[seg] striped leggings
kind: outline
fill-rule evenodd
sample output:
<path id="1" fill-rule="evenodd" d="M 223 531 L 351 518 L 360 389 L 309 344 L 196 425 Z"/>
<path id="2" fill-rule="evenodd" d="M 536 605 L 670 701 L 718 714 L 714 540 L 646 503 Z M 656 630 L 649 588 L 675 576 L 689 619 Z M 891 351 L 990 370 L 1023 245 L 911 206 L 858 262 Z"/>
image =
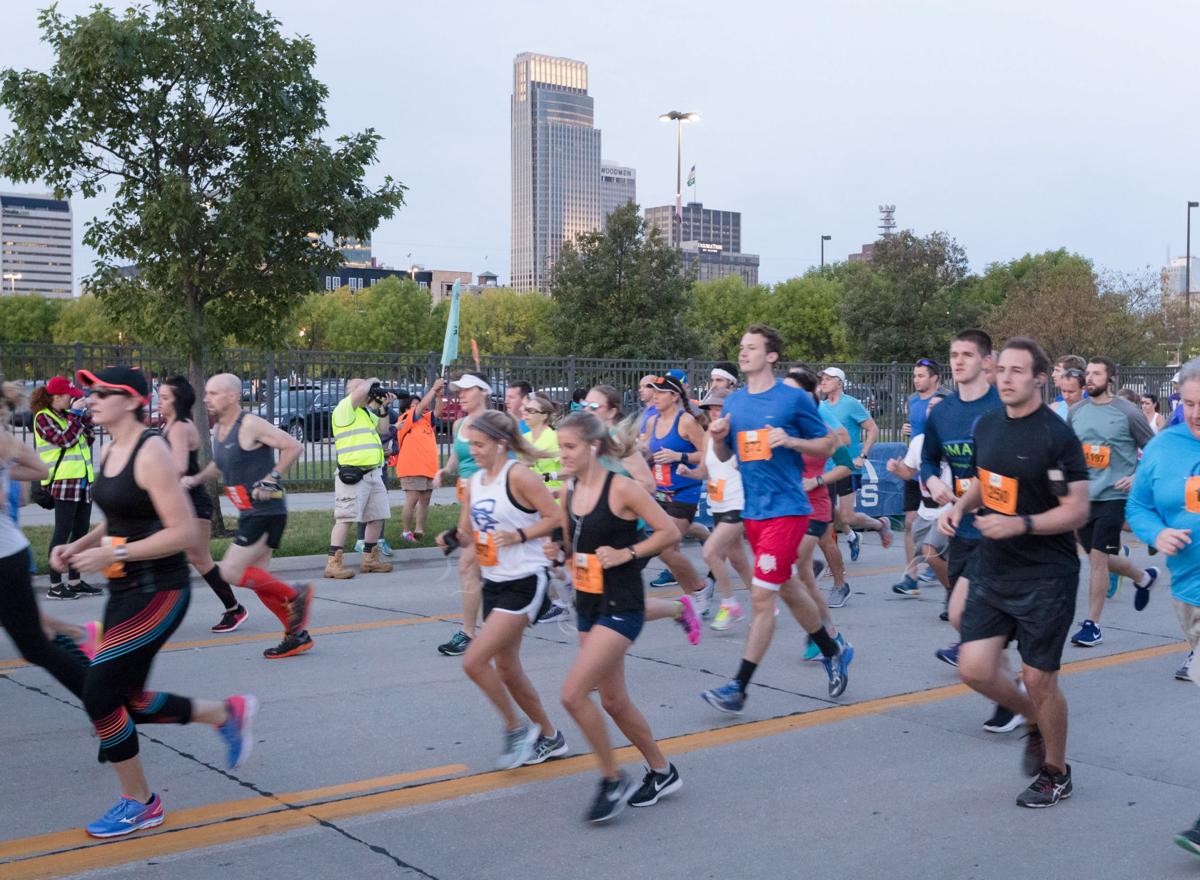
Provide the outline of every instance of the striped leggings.
<path id="1" fill-rule="evenodd" d="M 106 606 L 103 638 L 98 652 L 88 669 L 82 695 L 83 703 L 100 739 L 99 760 L 113 762 L 129 760 L 139 752 L 135 723 L 187 723 L 191 720 L 192 704 L 190 699 L 167 693 L 145 691 L 145 685 L 155 656 L 181 623 L 190 602 L 190 588 L 149 593 L 134 589 L 112 593 Z"/>

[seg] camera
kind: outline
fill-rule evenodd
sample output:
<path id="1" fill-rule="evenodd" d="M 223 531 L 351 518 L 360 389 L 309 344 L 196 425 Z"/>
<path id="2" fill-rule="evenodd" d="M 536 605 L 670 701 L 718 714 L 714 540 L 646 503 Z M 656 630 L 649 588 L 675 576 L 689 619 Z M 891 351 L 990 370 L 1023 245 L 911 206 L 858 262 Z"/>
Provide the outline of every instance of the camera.
<path id="1" fill-rule="evenodd" d="M 379 404 L 383 404 L 389 394 L 399 398 L 404 394 L 403 389 L 395 389 L 383 386 L 381 383 L 373 383 L 368 390 L 367 397 L 368 403 Z"/>

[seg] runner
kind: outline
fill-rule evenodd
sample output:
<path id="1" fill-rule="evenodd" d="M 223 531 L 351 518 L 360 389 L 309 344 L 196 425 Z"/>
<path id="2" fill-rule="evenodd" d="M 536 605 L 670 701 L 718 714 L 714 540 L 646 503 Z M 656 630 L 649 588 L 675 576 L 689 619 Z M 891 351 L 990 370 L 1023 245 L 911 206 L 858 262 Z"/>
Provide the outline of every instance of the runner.
<path id="1" fill-rule="evenodd" d="M 565 737 L 548 719 L 539 697 L 519 661 L 523 633 L 548 606 L 546 561 L 542 540 L 561 524 L 561 513 L 542 476 L 509 456 L 512 451 L 528 461 L 538 461 L 540 453 L 518 434 L 516 421 L 510 415 L 488 411 L 475 416 L 467 430 L 468 445 L 479 468 L 469 479 L 457 531 L 458 545 L 474 544 L 483 576 L 483 627 L 467 648 L 462 669 L 494 705 L 504 721 L 504 748 L 497 762 L 498 770 L 539 763 L 567 752 Z M 528 722 L 520 721 L 513 701 L 527 714 Z M 445 549 L 448 545 L 443 534 L 437 542 Z"/>
<path id="2" fill-rule="evenodd" d="M 769 647 L 774 633 L 776 597 L 782 598 L 795 618 L 818 645 L 829 680 L 828 694 L 838 698 L 846 689 L 853 647 L 833 640 L 827 633 L 818 608 L 794 574 L 794 564 L 812 509 L 803 487 L 804 453 L 826 457 L 834 452 L 836 440 L 821 419 L 810 395 L 775 378 L 773 370 L 782 354 L 783 341 L 778 331 L 764 325 L 751 325 L 741 339 L 738 363 L 747 383 L 727 399 L 722 417 L 711 422 L 709 431 L 718 458 L 737 457 L 745 491 L 744 526 L 756 562 L 751 592 L 753 617 L 738 673 L 727 685 L 704 692 L 702 698 L 720 711 L 739 715 L 744 709 L 749 682 Z"/>
<path id="3" fill-rule="evenodd" d="M 249 617 L 246 608 L 238 603 L 229 584 L 225 581 L 211 555 L 210 547 L 213 504 L 205 486 L 197 485 L 188 490 L 195 516 L 193 522 L 194 539 L 187 551 L 188 561 L 207 583 L 225 608 L 219 621 L 210 628 L 212 632 L 222 633 L 235 631 Z M 199 474 L 198 453 L 200 446 L 200 435 L 193 421 L 193 412 L 196 399 L 194 389 L 184 376 L 171 376 L 159 386 L 158 402 L 163 421 L 162 433 L 168 443 L 180 477 Z"/>
<path id="4" fill-rule="evenodd" d="M 851 550 L 851 561 L 857 561 L 860 553 L 860 538 L 854 530 L 879 531 L 883 548 L 890 547 L 892 540 L 889 520 L 874 517 L 855 511 L 856 494 L 861 484 L 861 469 L 878 437 L 878 427 L 860 400 L 844 393 L 845 372 L 838 367 L 830 367 L 820 372 L 820 390 L 824 406 L 849 433 L 849 450 L 854 466 L 851 476 L 837 482 L 835 488 L 838 521 L 849 530 L 848 542 Z"/>
<path id="5" fill-rule="evenodd" d="M 736 365 L 727 361 L 716 362 L 710 373 L 709 393 L 716 392 L 723 392 L 727 395 L 732 393 L 736 389 L 738 382 L 737 378 L 738 370 Z"/>
<path id="6" fill-rule="evenodd" d="M 1070 408 L 1084 399 L 1085 395 L 1084 389 L 1086 375 L 1085 370 L 1086 364 L 1081 357 L 1076 359 L 1083 365 L 1078 368 L 1071 366 L 1065 367 L 1056 381 L 1056 386 L 1060 392 L 1059 397 L 1051 409 L 1065 421 L 1068 420 Z"/>
<path id="7" fill-rule="evenodd" d="M 627 444 L 619 440 L 623 425 L 634 420 L 638 416 L 632 416 L 622 423 L 621 396 L 617 389 L 610 385 L 598 385 L 589 390 L 584 403 L 586 411 L 596 416 L 605 426 L 621 448 L 625 448 Z M 635 447 L 625 456 L 619 460 L 607 457 L 601 461 L 606 467 L 622 476 L 632 479 L 650 493 L 655 491 L 654 476 L 645 459 Z M 636 433 L 632 439 L 636 445 L 637 439 Z"/>
<path id="8" fill-rule="evenodd" d="M 550 490 L 555 491 L 563 485 L 559 475 L 561 464 L 558 458 L 558 446 L 556 433 L 551 424 L 557 410 L 553 400 L 539 393 L 532 393 L 523 400 L 522 411 L 527 429 L 521 432 L 524 439 L 535 449 L 542 453 L 542 457 L 530 462 L 530 467 L 545 483 Z"/>
<path id="9" fill-rule="evenodd" d="M 655 415 L 656 411 L 653 403 L 654 397 L 654 385 L 660 378 L 654 374 L 646 374 L 639 380 L 639 399 L 641 409 L 639 419 L 639 434 L 645 435 L 647 422 Z"/>
<path id="10" fill-rule="evenodd" d="M 635 481 L 615 474 L 600 462 L 605 457 L 621 461 L 635 450 L 613 439 L 608 429 L 596 417 L 584 412 L 568 415 L 558 427 L 561 460 L 569 482 L 561 513 L 566 554 L 575 584 L 580 650 L 564 681 L 561 701 L 588 740 L 602 772 L 598 790 L 585 819 L 598 823 L 613 819 L 627 804 L 648 807 L 682 787 L 678 771 L 661 752 L 641 711 L 633 704 L 626 686 L 624 657 L 644 625 L 646 604 L 638 560 L 670 548 L 677 532 L 669 515 Z M 601 707 L 644 758 L 648 767 L 641 786 L 618 767 L 604 717 L 590 697 L 594 688 L 600 691 Z M 654 531 L 652 535 L 639 540 L 638 519 L 644 520 Z M 564 549 L 548 544 L 546 553 L 563 559 Z"/>
<path id="11" fill-rule="evenodd" d="M 1079 530 L 1079 541 L 1089 558 L 1089 616 L 1071 640 L 1074 645 L 1084 647 L 1099 645 L 1104 639 L 1099 624 L 1105 601 L 1116 594 L 1122 576 L 1127 577 L 1141 590 L 1148 590 L 1157 578 L 1159 569 L 1150 567 L 1143 571 L 1128 560 L 1128 548 L 1122 548 L 1122 531 L 1125 520 L 1125 504 L 1137 465 L 1139 452 L 1154 436 L 1139 407 L 1113 395 L 1117 377 L 1115 362 L 1099 355 L 1088 360 L 1086 372 L 1088 398 L 1071 407 L 1068 422 L 1080 440 L 1088 466 L 1091 506 L 1087 523 Z"/>
<path id="12" fill-rule="evenodd" d="M 1139 406 L 1152 431 L 1156 435 L 1162 431 L 1167 425 L 1167 418 L 1158 411 L 1159 396 L 1151 392 L 1144 392 L 1138 399 Z"/>
<path id="13" fill-rule="evenodd" d="M 227 497 L 239 511 L 237 534 L 220 564 L 221 575 L 228 583 L 251 589 L 285 628 L 281 643 L 262 652 L 267 659 L 281 659 L 309 651 L 314 644 L 306 628 L 314 592 L 311 583 L 293 587 L 271 576 L 268 570 L 273 550 L 278 549 L 288 520 L 281 475 L 301 456 L 302 446 L 288 434 L 258 416 L 243 411 L 240 406 L 241 380 L 228 372 L 210 378 L 206 384 L 205 401 L 213 428 L 213 458 L 200 473 L 182 478 L 183 487 L 189 490 L 221 475 Z"/>
<path id="14" fill-rule="evenodd" d="M 452 428 L 453 444 L 449 459 L 433 480 L 435 487 L 441 484 L 443 476 L 457 476 L 458 502 L 463 504 L 466 482 L 479 468 L 470 452 L 469 445 L 463 433 L 475 417 L 487 410 L 492 390 L 482 373 L 467 371 L 449 385 L 451 390 L 458 393 L 462 416 L 456 420 Z M 481 604 L 481 574 L 473 542 L 462 546 L 458 561 L 458 567 L 462 596 L 463 618 L 462 627 L 436 649 L 445 656 L 461 656 L 475 635 Z"/>
<path id="15" fill-rule="evenodd" d="M 910 439 L 923 434 L 927 410 L 940 386 L 940 364 L 928 358 L 920 358 L 913 367 L 913 380 L 914 392 L 907 400 L 907 419 L 901 429 L 902 437 Z M 919 595 L 919 586 L 913 561 L 919 549 L 914 539 L 913 532 L 918 518 L 917 513 L 922 504 L 922 493 L 919 482 L 915 477 L 901 477 L 905 480 L 903 507 L 905 514 L 905 545 L 906 567 L 902 580 L 893 586 L 893 592 L 905 595 Z"/>
<path id="16" fill-rule="evenodd" d="M 418 543 L 424 539 L 426 519 L 434 488 L 434 478 L 438 471 L 438 447 L 432 419 L 441 416 L 441 392 L 445 382 L 439 377 L 421 399 L 410 398 L 410 405 L 401 412 L 397 427 L 398 452 L 396 456 L 395 473 L 405 494 L 402 522 L 402 539 L 410 543 Z"/>
<path id="17" fill-rule="evenodd" d="M 1191 650 L 1182 671 L 1187 674 L 1190 661 L 1200 646 L 1200 357 L 1185 364 L 1179 372 L 1179 390 L 1185 423 L 1166 429 L 1156 441 L 1146 447 L 1126 506 L 1126 514 L 1136 535 L 1165 555 L 1172 576 L 1171 589 L 1177 616 Z M 1200 856 L 1200 822 L 1199 818 L 1193 826 L 1175 837 L 1175 843 L 1189 851 Z M 1200 685 L 1200 669 L 1192 669 L 1191 679 Z"/>
<path id="18" fill-rule="evenodd" d="M 529 426 L 524 420 L 524 405 L 533 391 L 532 385 L 526 381 L 516 381 L 508 385 L 505 392 L 505 407 L 508 414 L 518 423 L 520 431 L 523 434 L 529 431 Z"/>
<path id="19" fill-rule="evenodd" d="M 973 459 L 978 475 L 953 507 L 940 517 L 939 529 L 951 536 L 968 511 L 981 510 L 974 523 L 982 536 L 977 550 L 968 597 L 962 615 L 958 670 L 962 680 L 976 691 L 1024 715 L 1028 724 L 1023 770 L 1037 779 L 1016 798 L 1020 807 L 1047 808 L 1072 795 L 1071 766 L 1066 762 L 1067 704 L 1057 682 L 1062 652 L 1072 621 L 1080 574 L 1074 532 L 1088 519 L 1087 470 L 1076 435 L 1041 402 L 1050 366 L 1048 357 L 1034 341 L 1018 338 L 1009 341 L 997 360 L 997 384 L 1005 409 L 981 415 L 974 430 Z M 1002 657 L 1010 640 L 1015 640 L 1022 660 L 1023 688 L 1016 686 Z"/>
<path id="20" fill-rule="evenodd" d="M 90 837 L 115 837 L 163 824 L 163 800 L 149 788 L 139 755 L 138 723 L 208 723 L 218 731 L 226 745 L 229 770 L 242 768 L 252 749 L 257 700 L 246 694 L 221 701 L 195 700 L 169 693 L 144 690 L 155 656 L 182 621 L 190 600 L 189 574 L 184 551 L 194 541 L 193 513 L 167 444 L 143 424 L 144 408 L 150 401 L 150 386 L 140 370 L 114 365 L 96 373 L 80 370 L 76 381 L 94 389 L 88 403 L 95 422 L 112 437 L 101 456 L 93 491 L 106 520 L 80 539 L 54 548 L 50 563 L 60 572 L 71 566 L 85 572 L 104 572 L 109 580 L 109 598 L 105 609 L 103 638 L 83 683 L 82 700 L 99 738 L 99 761 L 113 764 L 122 794 L 113 807 L 85 828 Z"/>

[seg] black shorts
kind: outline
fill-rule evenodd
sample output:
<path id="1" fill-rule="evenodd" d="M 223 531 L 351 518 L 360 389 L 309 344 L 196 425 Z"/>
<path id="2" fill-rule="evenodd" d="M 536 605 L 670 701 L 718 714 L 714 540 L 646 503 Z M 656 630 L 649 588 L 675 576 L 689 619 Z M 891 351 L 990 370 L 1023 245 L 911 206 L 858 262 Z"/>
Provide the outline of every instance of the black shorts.
<path id="1" fill-rule="evenodd" d="M 1120 552 L 1123 525 L 1125 520 L 1125 500 L 1121 499 L 1091 502 L 1088 521 L 1078 532 L 1079 541 L 1088 552 L 1094 549 L 1113 556 Z"/>
<path id="2" fill-rule="evenodd" d="M 829 522 L 818 521 L 810 517 L 805 534 L 819 539 L 824 536 L 830 525 Z"/>
<path id="3" fill-rule="evenodd" d="M 688 504 L 666 499 L 659 498 L 658 501 L 660 507 L 670 516 L 675 519 L 681 519 L 686 520 L 690 525 L 694 520 L 697 512 L 698 504 Z"/>
<path id="4" fill-rule="evenodd" d="M 974 561 L 980 540 L 951 537 L 947 554 L 947 570 L 948 582 L 952 590 L 960 576 L 972 583 L 974 579 Z"/>
<path id="5" fill-rule="evenodd" d="M 549 609 L 550 603 L 548 592 L 548 576 L 544 570 L 536 574 L 515 580 L 503 581 L 484 580 L 482 586 L 483 614 L 485 621 L 493 611 L 526 617 L 531 626 L 539 617 Z"/>
<path id="6" fill-rule="evenodd" d="M 861 486 L 861 475 L 857 474 L 853 474 L 837 481 L 830 486 L 831 496 L 836 501 L 837 498 L 843 497 L 855 494 Z"/>
<path id="7" fill-rule="evenodd" d="M 1056 672 L 1060 669 L 1063 647 L 1073 622 L 1079 577 L 1078 573 L 1068 576 L 1014 580 L 995 580 L 985 575 L 972 578 L 961 622 L 961 642 L 968 642 L 1003 636 L 1007 641 L 1016 640 L 1022 661 L 1026 665 L 1045 672 Z"/>
<path id="8" fill-rule="evenodd" d="M 214 509 L 211 497 L 208 492 L 204 487 L 198 486 L 189 490 L 189 496 L 192 502 L 194 509 L 197 518 L 201 519 L 212 520 Z"/>
<path id="9" fill-rule="evenodd" d="M 903 510 L 905 513 L 917 511 L 921 505 L 921 494 L 919 484 L 916 480 L 909 480 L 904 483 Z"/>
<path id="10" fill-rule="evenodd" d="M 714 525 L 722 523 L 739 524 L 742 522 L 742 510 L 731 510 L 733 511 L 711 512 Z"/>
<path id="11" fill-rule="evenodd" d="M 281 541 L 287 522 L 287 513 L 252 516 L 240 516 L 234 543 L 239 546 L 247 547 L 256 544 L 263 535 L 267 536 L 266 544 L 271 550 L 276 550 L 280 547 Z"/>

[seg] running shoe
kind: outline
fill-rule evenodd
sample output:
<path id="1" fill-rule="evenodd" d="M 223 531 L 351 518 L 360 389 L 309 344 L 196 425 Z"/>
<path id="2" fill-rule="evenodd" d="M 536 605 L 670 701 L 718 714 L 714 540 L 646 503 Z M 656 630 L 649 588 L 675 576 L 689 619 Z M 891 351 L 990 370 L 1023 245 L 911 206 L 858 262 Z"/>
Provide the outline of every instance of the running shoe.
<path id="1" fill-rule="evenodd" d="M 548 759 L 565 755 L 569 750 L 563 734 L 560 729 L 553 737 L 546 737 L 540 733 L 530 756 L 524 763 L 528 765 L 540 764 Z"/>
<path id="2" fill-rule="evenodd" d="M 859 558 L 861 550 L 861 540 L 858 534 L 854 531 L 850 530 L 847 538 L 850 551 L 850 557 L 852 562 L 856 562 Z"/>
<path id="3" fill-rule="evenodd" d="M 77 583 L 69 585 L 73 592 L 77 593 L 83 596 L 95 596 L 102 595 L 104 591 L 100 588 L 91 585 L 85 581 L 81 580 Z"/>
<path id="4" fill-rule="evenodd" d="M 381 537 L 378 542 L 378 546 L 382 555 L 387 556 L 393 556 L 394 550 L 386 539 Z"/>
<path id="5" fill-rule="evenodd" d="M 891 523 L 889 517 L 880 517 L 881 528 L 880 532 L 882 548 L 886 549 L 890 548 L 893 538 L 891 528 Z"/>
<path id="6" fill-rule="evenodd" d="M 1175 843 L 1182 848 L 1196 855 L 1200 855 L 1200 818 L 1196 823 L 1190 828 L 1177 835 L 1174 839 Z"/>
<path id="7" fill-rule="evenodd" d="M 134 799 L 122 796 L 104 816 L 86 826 L 86 832 L 89 836 L 97 838 L 109 838 L 123 836 L 143 829 L 155 827 L 162 824 L 165 814 L 162 802 L 157 794 L 153 794 L 149 804 L 143 804 Z"/>
<path id="8" fill-rule="evenodd" d="M 1111 599 L 1117 595 L 1123 578 L 1120 574 L 1109 573 L 1109 587 L 1107 593 L 1107 598 Z M 1120 549 L 1120 555 L 1126 558 L 1130 556 L 1130 549 L 1128 545 L 1122 545 Z"/>
<path id="9" fill-rule="evenodd" d="M 446 642 L 437 647 L 438 652 L 446 656 L 459 656 L 464 654 L 472 639 L 461 630 L 459 630 Z"/>
<path id="10" fill-rule="evenodd" d="M 1149 578 L 1148 582 L 1143 586 L 1135 583 L 1134 608 L 1138 611 L 1143 611 L 1148 604 L 1150 599 L 1150 591 L 1155 584 L 1159 575 L 1159 570 L 1155 567 L 1146 567 L 1145 571 Z"/>
<path id="11" fill-rule="evenodd" d="M 818 661 L 822 656 L 819 646 L 809 637 L 807 638 L 806 649 L 802 659 L 805 661 Z"/>
<path id="12" fill-rule="evenodd" d="M 1011 732 L 1026 722 L 1023 715 L 1018 714 L 999 704 L 995 704 L 993 715 L 982 725 L 985 731 L 998 734 Z"/>
<path id="13" fill-rule="evenodd" d="M 535 725 L 527 722 L 514 730 L 503 732 L 503 750 L 496 762 L 496 767 L 500 770 L 513 769 L 524 764 L 533 756 L 534 750 L 540 735 L 539 728 Z"/>
<path id="14" fill-rule="evenodd" d="M 46 595 L 48 599 L 67 600 L 79 599 L 81 596 L 65 584 L 57 584 L 51 586 L 48 590 Z"/>
<path id="15" fill-rule="evenodd" d="M 825 561 L 814 559 L 812 562 L 812 571 L 814 580 L 820 578 L 826 566 Z"/>
<path id="16" fill-rule="evenodd" d="M 103 634 L 103 624 L 99 621 L 91 621 L 81 625 L 85 637 L 77 643 L 80 650 L 90 661 L 94 659 L 99 650 Z"/>
<path id="17" fill-rule="evenodd" d="M 568 619 L 570 616 L 569 608 L 565 605 L 558 602 L 552 602 L 547 611 L 538 618 L 537 623 L 546 623 Z"/>
<path id="18" fill-rule="evenodd" d="M 281 659 L 298 655 L 309 651 L 313 646 L 313 641 L 307 630 L 303 630 L 298 633 L 288 633 L 277 646 L 265 650 L 262 655 L 268 659 Z"/>
<path id="19" fill-rule="evenodd" d="M 946 591 L 944 599 L 943 607 L 939 615 L 939 619 L 945 622 L 949 622 L 949 609 L 950 593 Z"/>
<path id="20" fill-rule="evenodd" d="M 586 821 L 598 823 L 610 820 L 619 814 L 624 808 L 637 789 L 637 783 L 623 772 L 619 772 L 617 780 L 601 779 L 596 796 L 585 817 Z"/>
<path id="21" fill-rule="evenodd" d="M 1177 680 L 1186 681 L 1191 681 L 1190 668 L 1193 658 L 1193 652 L 1189 651 L 1187 657 L 1181 666 L 1175 672 L 1174 676 Z"/>
<path id="22" fill-rule="evenodd" d="M 406 542 L 411 543 L 418 543 L 418 539 L 412 531 L 406 531 L 408 530 L 402 532 L 401 539 Z"/>
<path id="23" fill-rule="evenodd" d="M 1095 646 L 1101 644 L 1103 640 L 1101 631 L 1097 624 L 1089 619 L 1083 621 L 1080 629 L 1071 639 L 1072 644 L 1079 646 Z"/>
<path id="24" fill-rule="evenodd" d="M 722 602 L 710 626 L 715 631 L 726 631 L 733 625 L 744 620 L 740 604 L 735 600 Z"/>
<path id="25" fill-rule="evenodd" d="M 897 594 L 905 596 L 914 597 L 919 597 L 921 592 L 917 581 L 909 575 L 905 575 L 901 582 L 896 583 L 892 587 L 892 591 Z"/>
<path id="26" fill-rule="evenodd" d="M 716 583 L 710 572 L 705 581 L 705 585 L 699 592 L 693 596 L 698 612 L 702 619 L 708 619 L 712 617 L 713 613 L 713 601 L 715 597 Z"/>
<path id="27" fill-rule="evenodd" d="M 958 664 L 958 658 L 960 643 L 955 643 L 945 648 L 939 649 L 934 653 L 936 658 L 949 665 L 957 668 Z"/>
<path id="28" fill-rule="evenodd" d="M 678 600 L 682 607 L 681 613 L 675 620 L 683 630 L 689 643 L 694 646 L 700 644 L 702 628 L 699 617 L 696 612 L 691 596 L 683 595 Z"/>
<path id="29" fill-rule="evenodd" d="M 701 696 L 704 701 L 718 710 L 729 714 L 738 715 L 742 714 L 747 697 L 746 693 L 741 689 L 737 681 L 733 680 L 722 686 L 703 692 Z"/>
<path id="30" fill-rule="evenodd" d="M 314 589 L 311 583 L 291 585 L 297 590 L 297 595 L 289 604 L 288 612 L 289 622 L 288 633 L 297 633 L 306 629 L 312 601 L 314 597 Z"/>
<path id="31" fill-rule="evenodd" d="M 838 653 L 832 657 L 822 657 L 821 661 L 828 675 L 828 693 L 831 698 L 837 698 L 843 694 L 848 684 L 848 668 L 854 656 L 854 648 L 839 634 L 836 641 L 839 647 Z"/>
<path id="32" fill-rule="evenodd" d="M 923 585 L 932 586 L 939 583 L 937 576 L 932 567 L 926 565 L 921 571 L 917 579 L 919 584 Z"/>
<path id="33" fill-rule="evenodd" d="M 253 747 L 253 728 L 258 709 L 258 701 L 254 695 L 238 695 L 228 698 L 225 702 L 227 713 L 227 720 L 216 729 L 227 745 L 227 766 L 230 771 L 240 770 L 248 759 Z"/>
<path id="34" fill-rule="evenodd" d="M 1036 776 L 1045 762 L 1046 753 L 1044 740 L 1038 728 L 1034 725 L 1027 725 L 1022 761 L 1022 770 L 1025 776 Z"/>
<path id="35" fill-rule="evenodd" d="M 354 548 L 354 552 L 359 553 L 363 553 L 365 550 L 365 539 L 360 539 L 355 542 Z"/>
<path id="36" fill-rule="evenodd" d="M 232 632 L 239 628 L 242 623 L 248 618 L 248 612 L 246 608 L 240 604 L 233 609 L 225 611 L 218 623 L 211 628 L 211 631 L 215 633 L 223 633 Z"/>
<path id="37" fill-rule="evenodd" d="M 649 586 L 653 588 L 664 588 L 679 585 L 676 579 L 669 569 L 664 569 L 656 578 L 649 583 Z"/>
<path id="38" fill-rule="evenodd" d="M 844 583 L 841 587 L 835 586 L 830 589 L 827 598 L 827 603 L 830 608 L 841 608 L 845 606 L 850 596 L 851 592 L 848 584 Z"/>
<path id="39" fill-rule="evenodd" d="M 647 767 L 641 785 L 629 801 L 629 805 L 635 807 L 647 807 L 656 804 L 659 799 L 677 791 L 682 787 L 682 782 L 677 770 L 673 764 L 669 764 L 666 773 L 659 773 Z"/>
<path id="40" fill-rule="evenodd" d="M 1018 806 L 1030 808 L 1048 808 L 1071 796 L 1073 789 L 1070 764 L 1068 764 L 1064 773 L 1055 775 L 1048 767 L 1043 766 L 1035 780 L 1018 797 L 1016 801 Z"/>

